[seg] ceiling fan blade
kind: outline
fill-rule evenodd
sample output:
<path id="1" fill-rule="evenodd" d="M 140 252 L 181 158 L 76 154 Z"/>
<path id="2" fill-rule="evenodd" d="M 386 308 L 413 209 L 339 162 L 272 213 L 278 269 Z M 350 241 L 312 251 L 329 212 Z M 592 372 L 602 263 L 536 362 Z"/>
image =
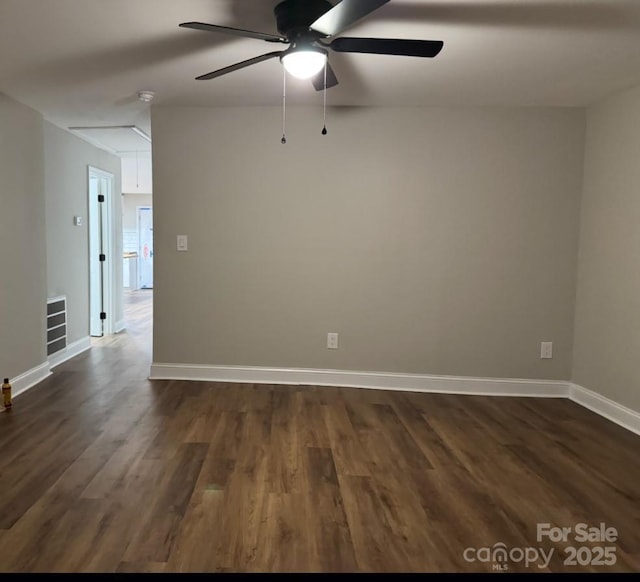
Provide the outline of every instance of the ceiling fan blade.
<path id="1" fill-rule="evenodd" d="M 342 37 L 334 40 L 330 43 L 330 47 L 337 52 L 350 52 L 423 57 L 434 57 L 440 52 L 443 47 L 443 41 L 399 39 Z"/>
<path id="2" fill-rule="evenodd" d="M 359 20 L 388 2 L 390 0 L 342 0 L 315 21 L 310 28 L 327 36 L 333 36 L 352 25 Z"/>
<path id="3" fill-rule="evenodd" d="M 270 42 L 276 42 L 287 43 L 287 40 L 283 37 L 271 34 L 251 31 L 223 26 L 216 25 L 198 22 L 187 22 L 179 24 L 180 27 L 211 32 L 223 33 L 238 36 L 253 38 Z"/>
<path id="4" fill-rule="evenodd" d="M 277 51 L 268 53 L 222 68 L 207 74 L 196 77 L 196 80 L 209 80 L 235 71 L 261 62 L 266 60 L 280 56 L 284 51 Z"/>
<path id="5" fill-rule="evenodd" d="M 316 91 L 320 91 L 324 90 L 325 86 L 325 72 L 324 68 L 311 79 L 313 84 Z M 338 81 L 336 76 L 332 68 L 327 61 L 326 78 L 326 88 L 328 89 L 338 85 Z"/>

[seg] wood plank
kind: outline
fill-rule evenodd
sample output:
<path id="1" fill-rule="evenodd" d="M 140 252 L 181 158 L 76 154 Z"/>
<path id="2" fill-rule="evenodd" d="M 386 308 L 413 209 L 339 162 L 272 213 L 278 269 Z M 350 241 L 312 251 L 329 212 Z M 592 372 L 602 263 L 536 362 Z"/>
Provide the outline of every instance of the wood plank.
<path id="1" fill-rule="evenodd" d="M 338 472 L 346 475 L 361 476 L 369 476 L 368 460 L 364 458 L 362 445 L 352 424 L 344 404 L 338 403 L 332 405 L 323 405 L 323 413 L 328 432 L 331 447 Z"/>
<path id="2" fill-rule="evenodd" d="M 332 452 L 330 448 L 308 448 L 307 453 L 307 462 L 308 492 L 306 498 L 306 510 L 307 522 L 305 530 L 310 539 L 307 571 L 324 572 L 352 572 L 358 570 L 352 541 Z"/>
<path id="3" fill-rule="evenodd" d="M 216 565 L 217 555 L 216 548 L 223 544 L 228 531 L 223 526 L 226 507 L 226 501 L 223 490 L 209 489 L 202 492 L 190 506 L 181 525 L 172 553 L 166 565 L 166 571 L 177 573 L 202 572 L 213 572 L 220 571 Z"/>
<path id="4" fill-rule="evenodd" d="M 384 504 L 375 488 L 372 477 L 345 475 L 339 475 L 341 491 L 358 569 L 364 572 L 395 572 L 406 571 L 409 563 L 409 558 L 389 522 L 384 508 Z"/>
<path id="5" fill-rule="evenodd" d="M 170 471 L 158 485 L 154 504 L 146 515 L 145 524 L 138 532 L 127 549 L 123 562 L 166 562 L 169 558 L 179 526 L 186 512 L 195 484 L 198 479 L 209 446 L 204 443 L 185 443 L 180 446 Z"/>
<path id="6" fill-rule="evenodd" d="M 217 543 L 211 547 L 212 560 L 215 570 L 252 571 L 259 569 L 266 541 L 263 534 L 269 493 L 266 486 L 269 469 L 269 458 L 263 443 L 245 442 L 238 453 L 234 470 L 223 493 L 224 511 L 220 517 L 219 526 L 221 534 Z"/>

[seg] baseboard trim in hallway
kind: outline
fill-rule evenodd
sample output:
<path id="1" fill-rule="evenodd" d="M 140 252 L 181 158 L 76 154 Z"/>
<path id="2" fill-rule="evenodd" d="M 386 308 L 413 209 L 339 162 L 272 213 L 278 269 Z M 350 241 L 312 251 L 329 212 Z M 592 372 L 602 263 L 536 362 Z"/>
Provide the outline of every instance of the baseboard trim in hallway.
<path id="1" fill-rule="evenodd" d="M 199 365 L 152 363 L 149 380 L 176 380 L 265 384 L 323 386 L 434 393 L 487 396 L 500 396 L 550 398 L 567 398 L 630 431 L 640 435 L 640 414 L 592 391 L 567 381 L 465 377 L 334 370 Z"/>
<path id="2" fill-rule="evenodd" d="M 51 375 L 50 365 L 48 361 L 47 361 L 11 379 L 13 397 L 20 395 L 41 382 Z"/>
<path id="3" fill-rule="evenodd" d="M 88 350 L 91 348 L 91 337 L 86 336 L 69 344 L 66 349 L 50 356 L 49 359 L 49 365 L 51 369 Z"/>

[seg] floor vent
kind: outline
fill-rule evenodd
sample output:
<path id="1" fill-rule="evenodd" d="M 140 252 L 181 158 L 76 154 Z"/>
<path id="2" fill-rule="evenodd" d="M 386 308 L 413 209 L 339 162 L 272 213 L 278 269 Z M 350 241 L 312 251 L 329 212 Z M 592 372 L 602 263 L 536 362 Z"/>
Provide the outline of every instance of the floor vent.
<path id="1" fill-rule="evenodd" d="M 67 320 L 66 297 L 63 296 L 47 299 L 47 357 L 66 349 L 67 343 Z"/>

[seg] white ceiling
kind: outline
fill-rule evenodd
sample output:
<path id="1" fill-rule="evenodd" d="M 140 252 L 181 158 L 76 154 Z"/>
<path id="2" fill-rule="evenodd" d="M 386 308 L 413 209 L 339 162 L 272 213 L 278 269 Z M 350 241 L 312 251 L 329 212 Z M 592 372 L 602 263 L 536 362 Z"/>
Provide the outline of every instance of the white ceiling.
<path id="1" fill-rule="evenodd" d="M 137 100 L 138 90 L 155 90 L 157 104 L 200 106 L 250 105 L 277 105 L 281 102 L 282 68 L 276 58 L 210 81 L 194 81 L 195 76 L 275 49 L 273 45 L 263 41 L 178 28 L 180 21 L 200 21 L 265 32 L 276 33 L 272 11 L 278 0 L 37 0 L 0 0 L 0 91 L 42 112 L 47 119 L 62 127 L 94 125 L 135 125 L 150 133 L 149 106 Z M 584 106 L 623 89 L 640 84 L 640 0 L 393 0 L 343 33 L 352 36 L 411 38 L 444 40 L 444 50 L 434 59 L 375 55 L 331 53 L 329 59 L 341 83 L 327 93 L 329 105 L 356 106 L 390 105 L 409 106 L 429 105 Z M 288 81 L 288 104 L 321 104 L 322 96 L 305 81 Z"/>

